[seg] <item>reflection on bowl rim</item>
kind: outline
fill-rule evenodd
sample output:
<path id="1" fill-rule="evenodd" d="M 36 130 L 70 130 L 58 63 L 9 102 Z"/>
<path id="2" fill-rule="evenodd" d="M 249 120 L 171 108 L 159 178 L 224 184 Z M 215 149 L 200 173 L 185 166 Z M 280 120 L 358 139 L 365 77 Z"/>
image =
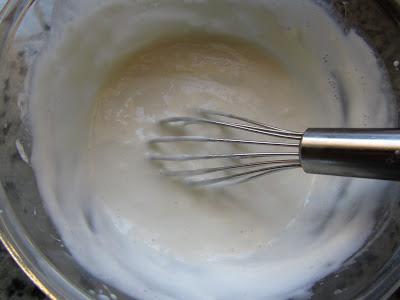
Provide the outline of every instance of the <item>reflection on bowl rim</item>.
<path id="1" fill-rule="evenodd" d="M 67 299 L 73 297 L 81 299 L 89 299 L 89 297 L 80 291 L 58 272 L 56 268 L 48 261 L 44 258 L 42 254 L 27 237 L 27 235 L 20 223 L 16 222 L 17 218 L 8 202 L 7 197 L 2 185 L 0 183 L 0 239 L 8 252 L 17 264 L 36 286 L 42 290 L 50 299 Z M 37 0 L 8 0 L 0 11 L 0 33 L 4 35 L 5 39 L 0 40 L 0 59 L 4 51 L 8 50 L 8 43 L 13 37 L 18 27 L 28 10 Z"/>

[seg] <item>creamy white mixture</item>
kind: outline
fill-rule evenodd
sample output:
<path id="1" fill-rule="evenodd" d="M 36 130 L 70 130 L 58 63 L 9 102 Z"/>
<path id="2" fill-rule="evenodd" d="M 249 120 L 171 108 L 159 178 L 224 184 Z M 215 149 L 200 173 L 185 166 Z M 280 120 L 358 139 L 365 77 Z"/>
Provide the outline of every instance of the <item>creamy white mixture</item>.
<path id="1" fill-rule="evenodd" d="M 195 190 L 160 176 L 158 166 L 146 160 L 146 139 L 160 133 L 155 121 L 166 116 L 183 115 L 192 107 L 208 108 L 242 115 L 249 118 L 300 131 L 308 127 L 389 127 L 394 125 L 391 96 L 384 84 L 384 77 L 371 50 L 354 32 L 344 34 L 324 9 L 309 1 L 108 1 L 60 1 L 54 13 L 53 30 L 48 47 L 43 50 L 32 75 L 29 109 L 34 140 L 32 160 L 44 202 L 66 245 L 76 260 L 91 273 L 131 296 L 143 299 L 279 299 L 294 296 L 306 296 L 314 283 L 336 269 L 362 246 L 374 225 L 373 215 L 388 184 L 378 181 L 307 175 L 300 169 L 272 175 L 240 185 L 210 190 Z M 221 131 L 213 130 L 209 134 L 220 135 Z"/>

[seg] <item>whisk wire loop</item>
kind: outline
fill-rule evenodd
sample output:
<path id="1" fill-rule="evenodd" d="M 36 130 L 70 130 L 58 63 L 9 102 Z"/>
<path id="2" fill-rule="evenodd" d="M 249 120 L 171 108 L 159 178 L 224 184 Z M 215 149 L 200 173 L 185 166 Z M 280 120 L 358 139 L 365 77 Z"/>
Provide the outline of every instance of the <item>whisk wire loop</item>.
<path id="1" fill-rule="evenodd" d="M 149 160 L 164 162 L 171 161 L 178 162 L 208 160 L 224 161 L 232 160 L 230 164 L 224 162 L 222 166 L 175 170 L 165 169 L 160 172 L 164 175 L 177 178 L 192 186 L 222 186 L 246 182 L 276 172 L 301 167 L 299 156 L 299 148 L 302 137 L 302 133 L 276 127 L 231 114 L 209 110 L 199 110 L 200 116 L 183 116 L 166 118 L 159 121 L 160 125 L 182 126 L 195 125 L 209 125 L 229 128 L 274 138 L 271 140 L 258 140 L 243 138 L 225 138 L 202 136 L 162 136 L 153 138 L 148 141 L 151 145 L 166 143 L 192 142 L 197 143 L 222 143 L 255 145 L 269 147 L 279 147 L 279 151 L 244 152 L 236 153 L 178 154 L 166 154 L 152 153 L 148 155 Z M 285 151 L 280 148 L 296 149 L 298 151 Z M 253 158 L 252 162 L 245 161 Z M 255 159 L 261 159 L 267 159 L 260 161 Z"/>

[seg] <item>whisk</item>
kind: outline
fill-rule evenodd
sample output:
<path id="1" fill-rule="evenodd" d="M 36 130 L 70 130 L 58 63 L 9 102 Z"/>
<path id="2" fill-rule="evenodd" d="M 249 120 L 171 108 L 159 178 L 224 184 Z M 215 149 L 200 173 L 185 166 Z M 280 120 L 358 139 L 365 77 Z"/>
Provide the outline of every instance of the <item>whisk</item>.
<path id="1" fill-rule="evenodd" d="M 155 161 L 176 161 L 211 160 L 216 162 L 215 167 L 187 169 L 162 170 L 163 175 L 178 177 L 188 184 L 198 186 L 243 183 L 275 172 L 298 168 L 302 168 L 305 173 L 391 180 L 400 180 L 400 129 L 310 128 L 302 132 L 283 129 L 228 113 L 208 110 L 201 110 L 199 115 L 167 118 L 160 120 L 159 124 L 163 126 L 174 125 L 174 126 L 207 125 L 223 127 L 254 134 L 259 135 L 261 139 L 226 138 L 203 136 L 161 136 L 149 140 L 149 144 L 193 142 L 200 143 L 222 143 L 256 145 L 275 149 L 279 151 L 231 153 L 177 154 L 150 154 L 149 159 Z M 228 160 L 231 164 L 217 164 L 222 160 Z"/>

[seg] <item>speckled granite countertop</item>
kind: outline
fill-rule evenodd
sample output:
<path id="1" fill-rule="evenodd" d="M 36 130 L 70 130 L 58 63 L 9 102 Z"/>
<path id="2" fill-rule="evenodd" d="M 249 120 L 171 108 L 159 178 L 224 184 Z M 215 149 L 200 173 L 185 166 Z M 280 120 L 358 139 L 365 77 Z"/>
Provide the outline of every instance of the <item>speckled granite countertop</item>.
<path id="1" fill-rule="evenodd" d="M 40 291 L 18 267 L 12 258 L 0 242 L 0 299 L 10 299 L 14 300 L 18 299 L 37 300 L 46 299 L 45 295 Z"/>

